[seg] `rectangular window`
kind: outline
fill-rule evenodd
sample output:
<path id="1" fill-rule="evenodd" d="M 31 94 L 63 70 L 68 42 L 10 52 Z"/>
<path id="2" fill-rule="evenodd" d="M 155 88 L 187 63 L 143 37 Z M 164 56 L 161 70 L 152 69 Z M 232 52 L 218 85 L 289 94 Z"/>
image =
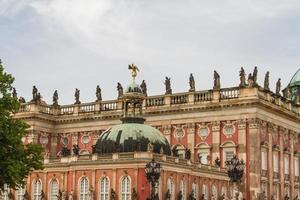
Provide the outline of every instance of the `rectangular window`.
<path id="1" fill-rule="evenodd" d="M 285 174 L 287 174 L 288 176 L 289 172 L 289 157 L 290 156 L 286 155 L 284 157 L 284 170 Z"/>
<path id="2" fill-rule="evenodd" d="M 273 155 L 273 168 L 274 172 L 278 173 L 279 170 L 278 165 L 278 152 L 274 152 Z"/>
<path id="3" fill-rule="evenodd" d="M 294 172 L 295 176 L 299 176 L 299 159 L 300 158 L 296 157 L 294 159 Z"/>
<path id="4" fill-rule="evenodd" d="M 267 152 L 263 150 L 261 152 L 261 169 L 263 170 L 267 170 Z"/>
<path id="5" fill-rule="evenodd" d="M 201 158 L 201 164 L 208 164 L 208 159 L 207 158 L 209 154 L 207 153 L 209 152 L 200 152 L 199 154 L 199 158 Z"/>
<path id="6" fill-rule="evenodd" d="M 225 161 L 229 161 L 233 158 L 235 154 L 234 155 L 234 151 L 226 151 L 225 154 Z"/>

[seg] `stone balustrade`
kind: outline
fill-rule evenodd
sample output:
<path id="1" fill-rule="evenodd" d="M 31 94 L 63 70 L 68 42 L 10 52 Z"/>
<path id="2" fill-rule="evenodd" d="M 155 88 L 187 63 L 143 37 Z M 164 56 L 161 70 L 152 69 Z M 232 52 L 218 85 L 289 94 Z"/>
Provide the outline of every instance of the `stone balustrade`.
<path id="1" fill-rule="evenodd" d="M 219 90 L 211 90 L 191 92 L 181 93 L 177 93 L 168 95 L 148 96 L 145 100 L 143 106 L 143 110 L 151 109 L 154 107 L 168 107 L 182 105 L 196 105 L 200 103 L 207 103 L 211 102 L 215 103 L 222 102 L 228 102 L 232 101 L 234 102 L 252 99 L 261 100 L 266 103 L 267 102 L 272 104 L 280 109 L 293 112 L 293 113 L 300 114 L 300 104 L 294 104 L 289 100 L 281 96 L 275 95 L 273 92 L 264 90 L 264 89 L 258 86 L 259 87 L 242 88 L 236 87 L 226 88 L 222 88 Z M 36 112 L 51 115 L 78 115 L 88 113 L 96 113 L 112 111 L 122 110 L 123 108 L 122 100 L 118 99 L 119 100 L 101 101 L 87 103 L 67 105 L 57 106 L 47 105 L 43 105 L 32 102 L 24 103 L 20 105 L 19 113 Z"/>

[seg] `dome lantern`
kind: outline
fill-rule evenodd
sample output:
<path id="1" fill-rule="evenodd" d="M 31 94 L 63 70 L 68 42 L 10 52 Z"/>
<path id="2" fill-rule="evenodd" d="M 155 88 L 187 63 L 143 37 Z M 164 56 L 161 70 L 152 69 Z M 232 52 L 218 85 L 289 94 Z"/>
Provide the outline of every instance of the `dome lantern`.
<path id="1" fill-rule="evenodd" d="M 140 151 L 145 152 L 145 151 L 164 154 L 169 155 L 171 154 L 170 146 L 168 141 L 160 131 L 156 129 L 151 126 L 144 124 L 145 120 L 142 116 L 142 108 L 143 102 L 146 96 L 142 91 L 141 87 L 135 83 L 135 79 L 137 75 L 138 69 L 136 65 L 133 64 L 128 67 L 131 71 L 131 73 L 133 80 L 131 84 L 127 87 L 124 94 L 120 98 L 123 102 L 123 117 L 121 118 L 122 124 L 117 125 L 110 128 L 100 135 L 95 146 L 95 152 L 101 154 L 108 153 L 131 152 Z"/>

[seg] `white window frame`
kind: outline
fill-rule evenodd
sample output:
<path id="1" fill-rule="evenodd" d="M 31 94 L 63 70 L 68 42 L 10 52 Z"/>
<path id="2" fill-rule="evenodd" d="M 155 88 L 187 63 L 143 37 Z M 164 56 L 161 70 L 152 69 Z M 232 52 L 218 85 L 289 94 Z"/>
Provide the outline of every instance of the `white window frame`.
<path id="1" fill-rule="evenodd" d="M 3 200 L 9 200 L 8 193 L 9 195 L 9 188 L 7 184 L 4 184 L 4 190 L 0 193 L 2 193 L 0 197 L 2 197 Z"/>
<path id="2" fill-rule="evenodd" d="M 131 200 L 131 180 L 129 176 L 123 176 L 121 179 L 121 183 L 120 181 L 121 187 L 121 191 L 120 189 L 121 195 L 121 200 Z"/>
<path id="3" fill-rule="evenodd" d="M 35 181 L 34 179 L 33 186 L 33 200 L 40 200 L 41 196 L 42 188 L 42 183 L 40 179 L 36 179 Z"/>
<path id="4" fill-rule="evenodd" d="M 175 197 L 174 192 L 174 183 L 173 178 L 169 177 L 167 181 L 167 188 L 169 191 L 171 196 L 171 200 L 174 200 L 174 195 Z"/>
<path id="5" fill-rule="evenodd" d="M 295 176 L 299 176 L 299 157 L 294 157 L 294 174 Z"/>
<path id="6" fill-rule="evenodd" d="M 99 182 L 99 187 L 100 185 L 99 192 L 99 199 L 102 200 L 109 200 L 109 191 L 110 187 L 109 186 L 110 182 L 108 177 L 106 176 L 104 177 L 102 177 Z"/>
<path id="7" fill-rule="evenodd" d="M 48 199 L 52 200 L 56 200 L 58 199 L 57 196 L 59 192 L 59 184 L 57 180 L 58 179 L 52 179 L 50 183 L 50 195 L 49 193 L 50 198 Z M 55 187 L 54 183 L 55 185 L 56 183 L 56 189 Z"/>
<path id="8" fill-rule="evenodd" d="M 81 178 L 79 184 L 79 200 L 88 200 L 89 196 L 89 182 L 88 178 L 84 176 L 84 177 Z"/>
<path id="9" fill-rule="evenodd" d="M 266 170 L 268 169 L 267 162 L 268 164 L 268 160 L 267 157 L 268 159 L 268 154 L 267 149 L 263 148 L 262 147 L 261 154 L 261 168 L 262 170 Z"/>
<path id="10" fill-rule="evenodd" d="M 182 178 L 180 181 L 180 188 L 179 189 L 182 193 L 182 198 L 183 196 L 182 200 L 185 200 L 186 198 L 186 185 L 184 180 Z"/>
<path id="11" fill-rule="evenodd" d="M 194 198 L 197 199 L 198 189 L 197 191 L 198 185 L 197 183 L 192 183 L 192 190 L 194 193 Z"/>
<path id="12" fill-rule="evenodd" d="M 202 186 L 202 196 L 204 193 L 204 198 L 207 199 L 208 199 L 208 186 L 204 184 Z"/>
<path id="13" fill-rule="evenodd" d="M 284 157 L 284 174 L 289 175 L 290 163 L 290 156 L 287 154 L 285 154 Z"/>
<path id="14" fill-rule="evenodd" d="M 278 151 L 274 151 L 273 154 L 273 159 L 272 157 L 273 163 L 273 170 L 274 172 L 279 173 L 279 156 Z"/>
<path id="15" fill-rule="evenodd" d="M 217 200 L 218 198 L 218 190 L 216 186 L 214 185 L 212 185 L 212 193 L 211 191 L 213 198 L 214 196 L 214 200 Z"/>
<path id="16" fill-rule="evenodd" d="M 23 187 L 21 187 L 17 189 L 16 194 L 16 198 L 17 196 L 16 200 L 23 200 L 24 198 L 25 192 L 25 188 Z"/>

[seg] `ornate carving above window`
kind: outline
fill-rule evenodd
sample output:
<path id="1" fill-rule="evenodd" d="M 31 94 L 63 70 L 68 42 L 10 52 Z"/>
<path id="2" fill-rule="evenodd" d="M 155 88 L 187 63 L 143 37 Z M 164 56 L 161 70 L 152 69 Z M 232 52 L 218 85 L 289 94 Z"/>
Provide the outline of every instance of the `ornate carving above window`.
<path id="1" fill-rule="evenodd" d="M 88 144 L 90 141 L 90 136 L 88 134 L 84 134 L 81 139 L 82 144 Z"/>
<path id="2" fill-rule="evenodd" d="M 69 142 L 68 138 L 65 136 L 64 135 L 61 139 L 61 143 L 65 146 L 67 146 Z"/>
<path id="3" fill-rule="evenodd" d="M 236 129 L 234 125 L 230 123 L 228 123 L 224 125 L 223 130 L 224 135 L 228 138 L 233 137 L 231 136 L 235 133 L 235 129 Z"/>
<path id="4" fill-rule="evenodd" d="M 205 140 L 210 133 L 210 130 L 208 126 L 203 125 L 199 125 L 198 134 L 201 139 L 201 140 Z"/>
<path id="5" fill-rule="evenodd" d="M 183 127 L 176 127 L 174 132 L 174 136 L 176 139 L 180 139 L 184 137 L 185 135 L 185 131 Z"/>
<path id="6" fill-rule="evenodd" d="M 41 144 L 43 145 L 47 145 L 49 141 L 47 134 L 43 134 L 39 137 L 41 138 L 39 139 Z"/>

